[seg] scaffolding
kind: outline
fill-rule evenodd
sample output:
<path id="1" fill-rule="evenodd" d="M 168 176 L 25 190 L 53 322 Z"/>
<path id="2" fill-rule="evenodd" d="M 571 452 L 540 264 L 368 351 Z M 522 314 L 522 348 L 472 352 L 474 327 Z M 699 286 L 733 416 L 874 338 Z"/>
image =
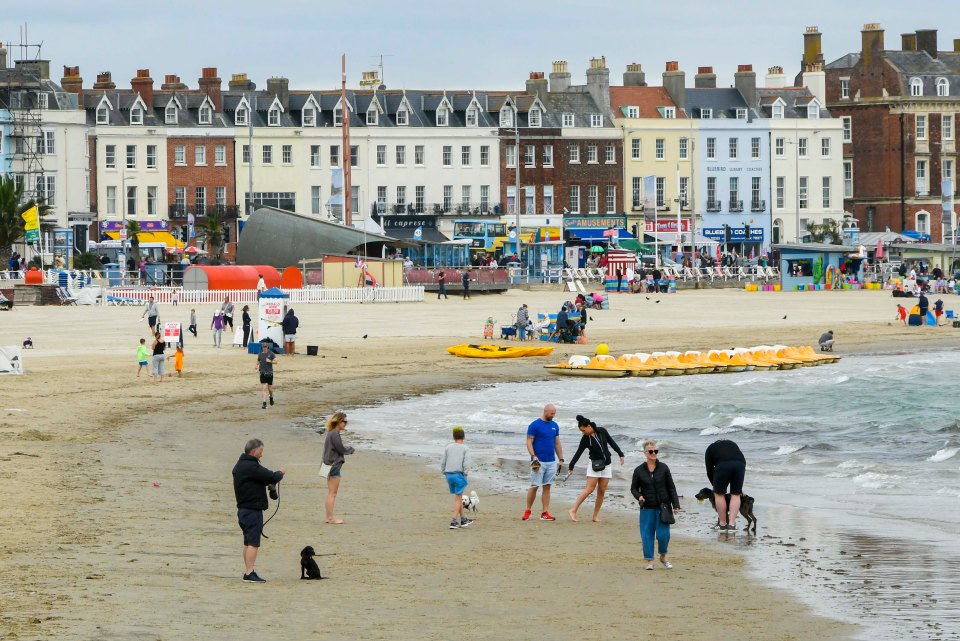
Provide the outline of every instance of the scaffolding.
<path id="1" fill-rule="evenodd" d="M 5 112 L 3 120 L 6 126 L 9 142 L 7 147 L 10 169 L 15 181 L 23 186 L 23 200 L 44 198 L 45 192 L 43 157 L 48 143 L 42 128 L 44 102 L 52 97 L 44 88 L 45 71 L 50 63 L 40 58 L 40 45 L 20 44 L 21 55 L 13 68 L 6 67 L 6 55 L 0 57 L 3 62 L 0 72 L 0 110 Z"/>

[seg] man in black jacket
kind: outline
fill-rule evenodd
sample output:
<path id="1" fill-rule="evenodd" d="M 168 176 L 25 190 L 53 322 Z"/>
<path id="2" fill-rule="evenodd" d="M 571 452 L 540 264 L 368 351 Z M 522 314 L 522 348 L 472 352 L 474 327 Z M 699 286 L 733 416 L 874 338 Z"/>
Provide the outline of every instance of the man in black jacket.
<path id="1" fill-rule="evenodd" d="M 736 443 L 727 439 L 720 439 L 711 444 L 705 451 L 705 463 L 707 475 L 713 487 L 719 524 L 718 529 L 723 532 L 736 533 L 736 527 L 734 523 L 739 512 L 746 465 L 745 457 Z M 731 495 L 728 520 L 728 507 L 725 494 L 729 485 Z"/>
<path id="2" fill-rule="evenodd" d="M 281 467 L 275 472 L 261 466 L 260 459 L 263 455 L 264 443 L 258 439 L 250 439 L 245 446 L 244 451 L 232 471 L 234 488 L 238 511 L 238 521 L 244 536 L 244 546 L 243 553 L 245 568 L 244 581 L 253 582 L 266 582 L 254 570 L 263 527 L 263 511 L 268 508 L 267 486 L 279 483 L 285 475 L 285 469 Z"/>

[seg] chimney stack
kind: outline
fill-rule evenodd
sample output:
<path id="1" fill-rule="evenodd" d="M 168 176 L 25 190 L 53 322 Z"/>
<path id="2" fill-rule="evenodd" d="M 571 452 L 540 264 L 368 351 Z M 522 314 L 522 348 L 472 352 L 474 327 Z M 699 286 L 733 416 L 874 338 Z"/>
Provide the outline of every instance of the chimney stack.
<path id="1" fill-rule="evenodd" d="M 884 49 L 884 32 L 879 23 L 866 23 L 861 32 L 862 37 L 861 58 L 864 64 L 868 65 L 872 63 L 873 57 L 880 54 Z"/>
<path id="2" fill-rule="evenodd" d="M 135 78 L 131 80 L 131 87 L 133 91 L 138 93 L 144 102 L 148 110 L 153 109 L 153 79 L 151 78 L 149 69 L 139 69 Z"/>
<path id="3" fill-rule="evenodd" d="M 7 69 L 7 50 L 2 42 L 0 42 L 0 69 Z"/>
<path id="4" fill-rule="evenodd" d="M 166 91 L 182 91 L 188 89 L 187 85 L 183 83 L 178 75 L 172 74 L 167 74 L 165 77 L 164 82 L 161 86 L 161 90 Z"/>
<path id="5" fill-rule="evenodd" d="M 552 62 L 552 71 L 549 76 L 549 87 L 551 92 L 563 92 L 568 91 L 571 83 L 571 75 L 568 70 L 568 65 L 567 61 L 560 60 Z"/>
<path id="6" fill-rule="evenodd" d="M 938 41 L 936 29 L 918 29 L 916 32 L 916 39 L 917 51 L 926 51 L 931 58 L 936 59 L 938 54 Z"/>
<path id="7" fill-rule="evenodd" d="M 637 63 L 632 63 L 627 65 L 626 71 L 623 75 L 623 86 L 637 86 L 642 87 L 647 86 L 645 79 L 645 74 L 642 70 L 641 64 Z"/>
<path id="8" fill-rule="evenodd" d="M 783 66 L 773 66 L 768 68 L 768 71 L 765 80 L 765 84 L 766 88 L 778 89 L 785 87 L 785 76 Z"/>
<path id="9" fill-rule="evenodd" d="M 545 96 L 548 90 L 548 81 L 546 80 L 544 72 L 530 72 L 529 78 L 526 82 L 526 92 L 530 94 L 537 94 L 542 97 Z"/>
<path id="10" fill-rule="evenodd" d="M 107 71 L 98 73 L 96 83 L 93 85 L 93 89 L 98 90 L 114 90 L 116 86 L 112 79 L 111 72 Z"/>
<path id="11" fill-rule="evenodd" d="M 60 82 L 61 86 L 65 92 L 76 94 L 78 98 L 78 105 L 82 110 L 83 106 L 82 82 L 82 77 L 80 77 L 79 66 L 68 67 L 64 65 L 63 70 L 63 76 Z"/>
<path id="12" fill-rule="evenodd" d="M 605 55 L 598 58 L 591 58 L 589 67 L 586 72 L 587 88 L 599 108 L 604 116 L 608 116 L 610 112 L 610 73 L 605 61 Z"/>
<path id="13" fill-rule="evenodd" d="M 289 109 L 289 82 L 287 78 L 283 77 L 275 77 L 267 79 L 266 93 L 276 96 L 285 112 Z"/>
<path id="14" fill-rule="evenodd" d="M 679 69 L 679 65 L 678 61 L 668 61 L 666 64 L 666 69 L 662 76 L 662 83 L 665 88 L 678 109 L 684 109 L 686 105 L 685 100 L 685 73 Z"/>
<path id="15" fill-rule="evenodd" d="M 222 81 L 217 72 L 217 68 L 209 67 L 202 69 L 202 75 L 198 81 L 200 91 L 208 96 L 214 104 L 214 111 L 218 113 L 222 112 L 222 106 L 221 91 Z M 287 105 L 284 105 L 285 110 Z"/>
<path id="16" fill-rule="evenodd" d="M 953 44 L 954 45 L 953 49 L 955 53 L 960 53 L 960 39 L 954 39 Z"/>
<path id="17" fill-rule="evenodd" d="M 917 51 L 917 37 L 915 33 L 905 33 L 901 34 L 902 46 L 902 51 Z"/>
<path id="18" fill-rule="evenodd" d="M 735 87 L 740 93 L 749 108 L 757 108 L 756 74 L 752 69 L 752 65 L 746 64 L 744 65 L 738 65 L 738 69 L 734 77 L 734 81 Z"/>
<path id="19" fill-rule="evenodd" d="M 804 35 L 804 51 L 801 66 L 801 71 L 805 71 L 811 66 L 817 64 L 824 65 L 821 40 L 822 36 L 817 26 L 807 26 Z"/>
<path id="20" fill-rule="evenodd" d="M 236 74 L 232 74 L 231 79 L 228 86 L 230 91 L 254 91 L 256 88 L 256 84 L 249 80 L 246 73 L 240 73 Z"/>
<path id="21" fill-rule="evenodd" d="M 716 88 L 716 75 L 713 71 L 713 67 L 708 66 L 704 67 L 698 67 L 698 71 L 694 78 L 695 84 L 695 88 Z"/>
<path id="22" fill-rule="evenodd" d="M 50 60 L 17 60 L 15 63 L 15 68 L 31 74 L 36 75 L 39 79 L 46 80 L 50 79 Z"/>

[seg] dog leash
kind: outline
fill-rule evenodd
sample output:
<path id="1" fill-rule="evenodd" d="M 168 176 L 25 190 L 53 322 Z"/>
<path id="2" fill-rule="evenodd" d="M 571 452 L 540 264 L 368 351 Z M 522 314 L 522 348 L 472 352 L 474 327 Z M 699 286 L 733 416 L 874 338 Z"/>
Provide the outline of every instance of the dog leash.
<path id="1" fill-rule="evenodd" d="M 261 527 L 261 536 L 266 539 L 271 538 L 265 534 L 264 529 L 267 524 L 275 517 L 279 510 L 280 504 L 280 499 L 279 482 L 274 485 L 276 496 L 276 507 L 274 513 L 265 521 Z"/>

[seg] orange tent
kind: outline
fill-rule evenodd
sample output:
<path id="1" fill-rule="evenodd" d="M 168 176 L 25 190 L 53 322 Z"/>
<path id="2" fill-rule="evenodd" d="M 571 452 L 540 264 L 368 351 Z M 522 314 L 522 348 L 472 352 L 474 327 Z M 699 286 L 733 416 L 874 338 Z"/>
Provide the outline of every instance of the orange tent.
<path id="1" fill-rule="evenodd" d="M 267 288 L 282 286 L 279 271 L 271 266 L 220 266 L 192 265 L 184 272 L 183 285 L 185 290 L 206 290 L 210 291 L 233 290 L 249 290 L 256 289 L 260 275 L 262 275 Z"/>
<path id="2" fill-rule="evenodd" d="M 293 266 L 288 266 L 283 272 L 281 276 L 281 288 L 285 290 L 290 289 L 301 289 L 303 286 L 303 275 L 300 269 Z"/>

